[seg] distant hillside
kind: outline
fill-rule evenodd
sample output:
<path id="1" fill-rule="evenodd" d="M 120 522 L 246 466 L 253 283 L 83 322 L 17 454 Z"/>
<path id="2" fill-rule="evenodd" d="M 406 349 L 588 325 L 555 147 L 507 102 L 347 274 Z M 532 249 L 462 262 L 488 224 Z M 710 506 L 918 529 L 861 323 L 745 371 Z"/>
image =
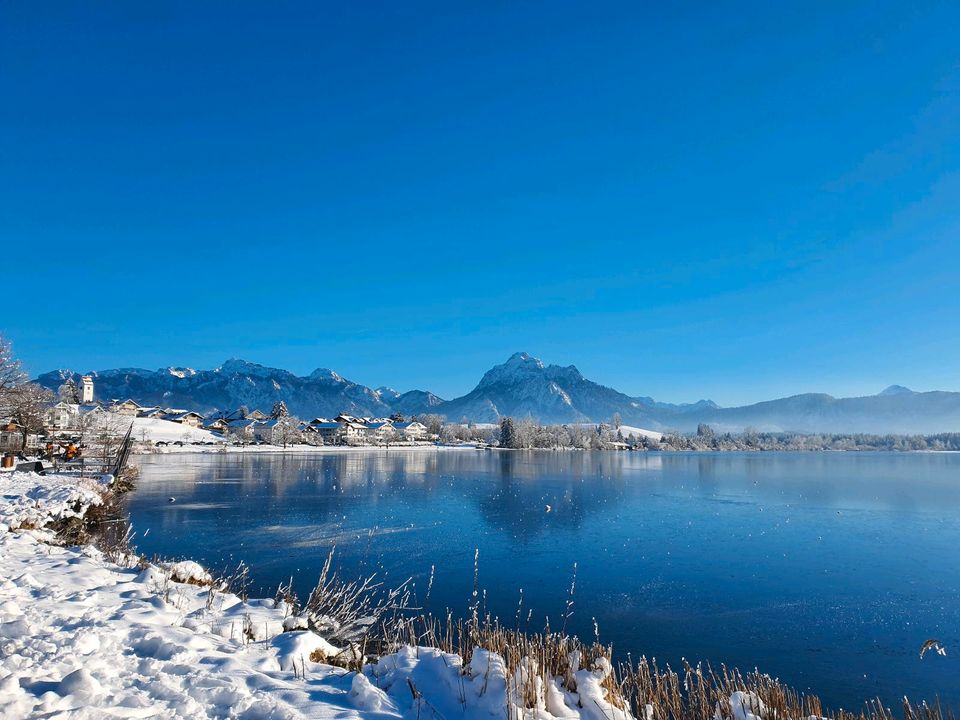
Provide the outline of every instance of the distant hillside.
<path id="1" fill-rule="evenodd" d="M 142 404 L 189 408 L 204 412 L 245 406 L 269 410 L 277 400 L 284 400 L 292 413 L 304 418 L 335 415 L 341 412 L 362 416 L 386 416 L 398 411 L 406 416 L 435 412 L 455 421 L 495 422 L 502 416 L 529 417 L 548 423 L 602 422 L 618 413 L 625 424 L 659 430 L 693 431 L 703 421 L 718 430 L 737 432 L 749 427 L 760 431 L 908 433 L 960 432 L 960 393 L 942 391 L 918 393 L 901 386 L 891 386 L 877 395 L 854 398 L 837 398 L 823 394 L 805 394 L 738 407 L 722 408 L 707 399 L 693 404 L 672 404 L 645 397 L 633 397 L 586 379 L 575 366 L 544 365 L 540 360 L 525 353 L 518 353 L 486 372 L 473 390 L 461 397 L 447 401 L 427 391 L 415 390 L 403 393 L 383 386 L 375 390 L 348 380 L 329 369 L 319 369 L 305 377 L 234 358 L 213 371 L 171 367 L 159 370 L 119 369 L 94 372 L 97 399 L 102 401 L 131 398 Z M 54 390 L 70 375 L 78 380 L 79 374 L 66 370 L 44 373 L 36 381 Z"/>

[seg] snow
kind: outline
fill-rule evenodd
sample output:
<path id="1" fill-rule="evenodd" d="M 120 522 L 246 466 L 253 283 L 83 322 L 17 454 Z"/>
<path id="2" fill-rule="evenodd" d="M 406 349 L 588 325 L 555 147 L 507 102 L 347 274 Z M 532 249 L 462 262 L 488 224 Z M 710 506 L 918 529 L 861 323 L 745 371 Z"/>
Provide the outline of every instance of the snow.
<path id="1" fill-rule="evenodd" d="M 104 718 L 319 718 L 323 720 L 409 720 L 432 717 L 488 720 L 492 717 L 523 717 L 532 720 L 633 720 L 629 713 L 609 703 L 602 683 L 612 670 L 606 661 L 586 669 L 572 656 L 570 676 L 544 681 L 529 658 L 512 674 L 498 655 L 476 648 L 467 667 L 459 656 L 424 647 L 405 647 L 366 666 L 363 675 L 316 661 L 339 655 L 342 650 L 290 618 L 292 609 L 284 602 L 271 599 L 243 601 L 218 586 L 201 566 L 189 561 L 151 565 L 132 559 L 129 566 L 116 564 L 93 546 L 65 547 L 51 544 L 52 532 L 41 528 L 48 522 L 98 503 L 111 478 L 83 479 L 71 476 L 13 472 L 0 475 L 4 491 L 0 504 L 0 650 L 0 718 L 68 717 L 82 720 Z M 762 704 L 745 695 L 729 699 L 735 720 L 757 720 L 763 716 Z"/>
<path id="2" fill-rule="evenodd" d="M 41 476 L 35 472 L 0 472 L 0 490 L 2 494 L 0 501 L 0 537 L 11 529 L 24 528 L 40 528 L 52 521 L 80 516 L 92 505 L 99 505 L 102 500 L 102 493 L 111 481 L 111 477 L 98 475 L 83 477 L 66 474 Z"/>
<path id="3" fill-rule="evenodd" d="M 175 442 L 179 441 L 192 443 L 203 442 L 223 442 L 223 437 L 202 428 L 196 428 L 162 419 L 156 418 L 137 418 L 128 418 L 133 421 L 133 429 L 132 436 L 134 440 L 153 442 Z"/>
<path id="4" fill-rule="evenodd" d="M 173 581 L 181 583 L 190 583 L 200 585 L 207 585 L 212 584 L 213 580 L 212 576 L 202 566 L 195 562 L 187 560 L 173 563 L 162 564 L 161 567 L 168 572 Z"/>
<path id="5" fill-rule="evenodd" d="M 637 438 L 646 437 L 653 439 L 659 442 L 662 438 L 662 433 L 655 431 L 628 425 L 621 425 L 619 429 L 624 438 L 629 438 L 631 434 L 637 437 Z"/>
<path id="6" fill-rule="evenodd" d="M 633 435 L 638 438 L 643 437 L 647 437 L 656 440 L 658 443 L 662 438 L 664 434 L 657 431 L 627 425 L 620 425 L 619 430 L 625 439 Z M 580 427 L 591 428 L 595 428 L 597 423 L 579 423 Z"/>

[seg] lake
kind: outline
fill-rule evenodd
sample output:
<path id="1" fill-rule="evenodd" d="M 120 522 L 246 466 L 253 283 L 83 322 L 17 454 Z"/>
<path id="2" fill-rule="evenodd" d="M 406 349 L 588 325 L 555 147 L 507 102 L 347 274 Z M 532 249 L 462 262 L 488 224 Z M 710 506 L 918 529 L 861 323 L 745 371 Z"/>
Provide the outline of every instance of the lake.
<path id="1" fill-rule="evenodd" d="M 937 695 L 958 709 L 960 698 L 960 455 L 863 453 L 674 453 L 489 451 L 429 448 L 308 453 L 176 454 L 138 457 L 142 479 L 125 500 L 142 553 L 194 559 L 216 570 L 245 561 L 254 577 L 253 595 L 269 595 L 292 575 L 301 599 L 307 596 L 331 547 L 348 573 L 377 572 L 391 585 L 412 577 L 422 604 L 433 565 L 435 578 L 427 609 L 466 615 L 474 582 L 474 552 L 479 549 L 479 580 L 488 610 L 513 624 L 522 588 L 524 612 L 559 627 L 576 563 L 575 611 L 567 627 L 590 639 L 596 618 L 602 640 L 612 642 L 618 655 L 647 655 L 677 667 L 681 658 L 759 669 L 805 691 L 816 692 L 831 707 L 858 708 L 865 698 L 879 695 L 890 705 L 906 694 L 919 700 Z M 939 638 L 949 655 L 917 657 L 925 639 Z"/>

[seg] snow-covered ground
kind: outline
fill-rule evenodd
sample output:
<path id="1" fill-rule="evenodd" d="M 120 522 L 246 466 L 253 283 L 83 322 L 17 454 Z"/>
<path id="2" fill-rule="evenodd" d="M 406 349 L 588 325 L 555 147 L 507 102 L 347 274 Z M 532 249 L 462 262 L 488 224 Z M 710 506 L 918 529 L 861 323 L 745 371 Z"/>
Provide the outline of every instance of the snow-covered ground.
<path id="1" fill-rule="evenodd" d="M 85 480 L 70 476 L 12 472 L 0 476 L 0 718 L 370 718 L 424 718 L 485 720 L 525 715 L 514 704 L 502 659 L 478 650 L 466 668 L 459 657 L 428 648 L 407 648 L 378 660 L 359 674 L 310 660 L 313 651 L 329 656 L 338 650 L 310 630 L 283 630 L 290 609 L 283 601 L 257 600 L 246 603 L 212 588 L 204 569 L 191 562 L 144 566 L 116 564 L 94 547 L 62 547 L 52 544 L 52 532 L 41 528 L 49 521 L 81 512 L 98 501 L 109 479 Z M 609 703 L 601 684 L 607 668 L 587 669 L 576 672 L 577 693 L 562 688 L 558 679 L 541 687 L 536 709 L 525 711 L 530 719 L 630 720 L 628 714 Z"/>
<path id="2" fill-rule="evenodd" d="M 628 438 L 633 434 L 636 438 L 647 437 L 658 442 L 662 439 L 663 433 L 656 431 L 628 425 L 620 425 L 619 430 L 624 438 Z M 595 423 L 578 423 L 579 426 L 587 428 L 594 428 L 598 425 Z"/>
<path id="3" fill-rule="evenodd" d="M 180 441 L 192 443 L 205 442 L 224 442 L 223 437 L 202 428 L 195 428 L 159 418 L 138 418 L 130 418 L 133 423 L 132 437 L 137 441 L 164 442 L 173 442 Z"/>

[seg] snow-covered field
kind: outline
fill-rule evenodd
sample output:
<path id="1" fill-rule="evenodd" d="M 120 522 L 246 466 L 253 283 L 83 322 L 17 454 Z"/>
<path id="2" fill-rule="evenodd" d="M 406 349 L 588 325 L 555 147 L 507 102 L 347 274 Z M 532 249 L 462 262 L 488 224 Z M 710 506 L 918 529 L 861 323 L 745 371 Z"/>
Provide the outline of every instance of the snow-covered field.
<path id="1" fill-rule="evenodd" d="M 137 441 L 164 442 L 173 442 L 180 441 L 192 443 L 205 442 L 223 442 L 223 437 L 201 428 L 195 428 L 159 418 L 139 418 L 130 418 L 133 423 L 132 437 Z"/>
<path id="2" fill-rule="evenodd" d="M 54 519 L 80 513 L 97 502 L 109 478 L 94 481 L 68 476 L 14 472 L 0 474 L 0 691 L 0 718 L 403 718 L 478 719 L 521 717 L 501 658 L 478 650 L 467 668 L 459 657 L 428 648 L 408 648 L 384 657 L 360 674 L 310 660 L 313 651 L 329 656 L 338 650 L 310 630 L 283 630 L 290 607 L 272 600 L 242 601 L 210 587 L 205 570 L 192 562 L 129 567 L 111 562 L 94 547 L 59 547 L 43 525 Z M 536 708 L 525 715 L 537 719 L 629 720 L 629 715 L 608 702 L 601 683 L 608 669 L 580 669 L 576 674 L 577 693 L 562 688 L 559 679 L 541 688 Z M 303 627 L 298 620 L 287 627 Z"/>

